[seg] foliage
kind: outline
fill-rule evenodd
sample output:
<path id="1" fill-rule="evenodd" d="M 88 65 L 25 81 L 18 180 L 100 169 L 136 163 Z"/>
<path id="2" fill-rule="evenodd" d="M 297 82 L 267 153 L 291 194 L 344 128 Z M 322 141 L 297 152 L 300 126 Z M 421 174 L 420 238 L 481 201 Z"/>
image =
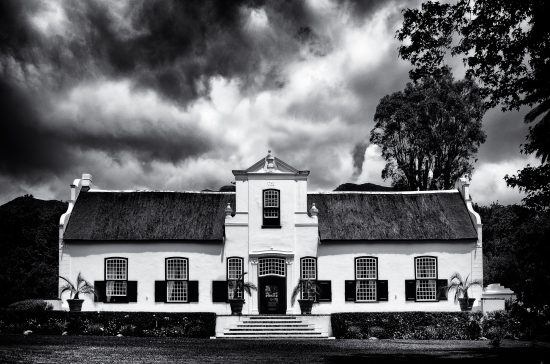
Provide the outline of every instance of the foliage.
<path id="1" fill-rule="evenodd" d="M 382 156 L 388 161 L 381 174 L 384 179 L 392 178 L 394 187 L 400 189 L 420 190 L 439 189 L 450 189 L 459 177 L 472 172 L 473 168 L 472 160 L 486 137 L 480 126 L 484 111 L 478 87 L 471 79 L 454 81 L 449 69 L 445 68 L 444 72 L 436 77 L 428 76 L 424 77 L 414 84 L 408 83 L 405 90 L 384 96 L 377 107 L 374 119 L 376 124 L 371 132 L 370 141 L 381 147 Z"/>
<path id="2" fill-rule="evenodd" d="M 65 277 L 59 276 L 59 278 L 67 282 L 64 286 L 61 287 L 61 294 L 69 290 L 71 299 L 79 299 L 79 294 L 91 294 L 95 296 L 96 292 L 93 286 L 88 283 L 81 275 L 80 272 L 77 277 L 76 284 L 74 284 Z"/>
<path id="3" fill-rule="evenodd" d="M 475 206 L 476 211 L 480 213 L 483 226 L 484 282 L 497 282 L 513 290 L 528 307 L 541 307 L 550 303 L 550 297 L 547 293 L 550 289 L 550 262 L 543 258 L 550 256 L 550 212 L 539 211 L 516 205 L 505 206 L 495 203 L 489 206 Z"/>
<path id="4" fill-rule="evenodd" d="M 455 292 L 454 300 L 455 304 L 457 303 L 459 298 L 463 298 L 467 299 L 469 298 L 468 294 L 468 290 L 472 287 L 477 286 L 483 288 L 481 281 L 477 280 L 469 280 L 469 274 L 464 280 L 459 273 L 454 273 L 450 279 L 450 283 L 447 288 L 447 293 L 448 293 L 454 290 Z"/>
<path id="5" fill-rule="evenodd" d="M 320 290 L 319 286 L 315 280 L 309 280 L 311 279 L 306 280 L 300 279 L 297 284 L 294 288 L 291 297 L 292 304 L 294 304 L 296 298 L 300 293 L 300 297 L 307 297 L 307 299 L 312 301 L 317 302 L 320 295 Z M 302 294 L 307 292 L 307 295 Z"/>
<path id="6" fill-rule="evenodd" d="M 28 299 L 21 301 L 15 302 L 9 305 L 8 308 L 10 310 L 30 312 L 50 311 L 54 307 L 49 303 L 43 300 L 37 299 Z"/>
<path id="7" fill-rule="evenodd" d="M 446 55 L 462 55 L 468 73 L 481 82 L 481 92 L 488 106 L 502 105 L 504 109 L 517 109 L 522 106 L 536 106 L 524 117 L 527 123 L 538 121 L 530 130 L 522 150 L 526 154 L 533 153 L 542 160 L 542 166 L 528 166 L 516 176 L 506 176 L 507 184 L 528 193 L 524 201 L 527 206 L 539 209 L 550 209 L 550 169 L 548 165 L 550 154 L 550 24 L 546 18 L 550 10 L 550 2 L 543 0 L 510 1 L 502 0 L 482 0 L 473 2 L 468 0 L 456 0 L 450 3 L 424 2 L 421 9 L 405 9 L 403 27 L 397 33 L 398 40 L 404 42 L 399 51 L 401 57 L 410 61 L 415 68 L 411 72 L 411 77 L 416 80 L 426 75 L 439 75 Z"/>
<path id="8" fill-rule="evenodd" d="M 209 337 L 214 335 L 215 329 L 215 313 L 207 313 L 123 312 L 84 312 L 72 313 L 64 311 L 46 311 L 30 313 L 0 310 L 0 333 L 14 333 L 18 334 L 29 329 L 38 334 L 60 334 L 65 331 L 72 335 L 104 335 L 113 336 L 120 334 L 127 336 L 166 336 L 189 337 Z"/>
<path id="9" fill-rule="evenodd" d="M 368 329 L 368 333 L 369 337 L 375 337 L 379 339 L 385 339 L 389 338 L 389 336 L 384 328 L 383 328 L 379 326 L 373 326 Z"/>
<path id="10" fill-rule="evenodd" d="M 28 196 L 16 198 L 0 207 L 0 241 L 2 245 L 2 254 L 0 254 L 0 286 L 2 290 L 0 297 L 0 307 L 5 306 L 10 303 L 30 298 L 52 299 L 57 298 L 58 290 L 58 227 L 60 215 L 66 211 L 68 204 L 58 201 L 41 201 Z"/>
<path id="11" fill-rule="evenodd" d="M 249 296 L 251 295 L 253 290 L 257 290 L 257 289 L 256 285 L 250 282 L 246 282 L 244 281 L 244 277 L 247 273 L 248 272 L 244 272 L 239 278 L 240 279 L 233 280 L 229 280 L 228 285 L 228 286 L 233 292 L 233 297 L 237 297 L 237 292 L 246 292 Z"/>

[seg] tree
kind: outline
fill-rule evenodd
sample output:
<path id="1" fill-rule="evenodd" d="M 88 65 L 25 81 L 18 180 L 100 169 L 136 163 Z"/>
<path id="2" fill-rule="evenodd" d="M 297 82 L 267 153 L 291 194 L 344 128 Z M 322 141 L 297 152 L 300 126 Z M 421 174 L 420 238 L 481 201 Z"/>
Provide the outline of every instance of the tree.
<path id="1" fill-rule="evenodd" d="M 444 68 L 439 75 L 422 77 L 416 84 L 408 83 L 405 89 L 382 98 L 374 116 L 375 126 L 371 132 L 370 141 L 382 148 L 382 156 L 388 161 L 381 175 L 385 179 L 391 178 L 393 186 L 398 189 L 426 190 L 431 189 L 450 189 L 457 179 L 473 170 L 472 159 L 477 152 L 479 145 L 485 141 L 486 136 L 481 127 L 481 121 L 484 113 L 484 109 L 477 85 L 470 79 L 455 81 L 448 68 Z"/>
<path id="2" fill-rule="evenodd" d="M 418 79 L 426 75 L 439 74 L 447 53 L 453 56 L 462 55 L 468 73 L 480 82 L 482 94 L 487 105 L 492 107 L 501 104 L 504 110 L 517 109 L 522 106 L 534 107 L 525 117 L 525 122 L 539 121 L 530 130 L 521 152 L 528 154 L 534 153 L 542 159 L 542 166 L 534 167 L 528 166 L 516 176 L 506 177 L 508 184 L 527 192 L 526 206 L 541 208 L 541 203 L 531 204 L 543 200 L 548 209 L 550 177 L 548 162 L 550 157 L 550 23 L 547 19 L 550 9 L 550 2 L 543 0 L 524 0 L 520 1 L 498 0 L 456 0 L 451 3 L 425 2 L 420 9 L 405 9 L 403 27 L 397 33 L 397 38 L 404 43 L 399 50 L 400 56 L 412 62 L 411 78 Z"/>

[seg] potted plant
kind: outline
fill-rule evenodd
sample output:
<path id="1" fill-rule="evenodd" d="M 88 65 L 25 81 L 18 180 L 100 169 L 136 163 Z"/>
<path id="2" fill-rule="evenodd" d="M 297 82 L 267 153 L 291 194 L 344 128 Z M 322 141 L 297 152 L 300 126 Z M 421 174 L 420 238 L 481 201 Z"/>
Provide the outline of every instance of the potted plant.
<path id="1" fill-rule="evenodd" d="M 454 300 L 455 304 L 458 302 L 460 303 L 460 307 L 462 311 L 470 311 L 476 298 L 469 298 L 468 293 L 469 288 L 475 286 L 482 287 L 482 283 L 477 280 L 469 280 L 469 274 L 464 281 L 459 273 L 455 273 L 451 276 L 449 285 L 447 288 L 447 292 L 455 290 Z"/>
<path id="2" fill-rule="evenodd" d="M 246 292 L 249 295 L 251 295 L 252 290 L 257 290 L 257 286 L 252 283 L 248 282 L 244 282 L 244 276 L 248 273 L 244 272 L 238 279 L 234 280 L 229 280 L 228 285 L 232 297 L 229 301 L 231 307 L 232 315 L 241 315 L 243 306 L 245 302 L 244 298 L 238 298 L 240 293 Z"/>
<path id="3" fill-rule="evenodd" d="M 317 302 L 320 294 L 320 290 L 316 280 L 299 280 L 292 293 L 292 303 L 293 305 L 299 293 L 302 298 L 298 300 L 302 316 L 303 315 L 310 315 L 311 313 L 313 304 Z"/>
<path id="4" fill-rule="evenodd" d="M 76 285 L 63 276 L 58 277 L 66 282 L 67 282 L 61 289 L 61 294 L 67 291 L 71 292 L 70 293 L 70 297 L 67 301 L 71 312 L 80 312 L 83 304 L 83 299 L 78 298 L 80 294 L 93 294 L 95 297 L 96 293 L 94 287 L 89 284 L 83 277 L 82 279 L 81 273 L 79 273 L 76 281 Z"/>

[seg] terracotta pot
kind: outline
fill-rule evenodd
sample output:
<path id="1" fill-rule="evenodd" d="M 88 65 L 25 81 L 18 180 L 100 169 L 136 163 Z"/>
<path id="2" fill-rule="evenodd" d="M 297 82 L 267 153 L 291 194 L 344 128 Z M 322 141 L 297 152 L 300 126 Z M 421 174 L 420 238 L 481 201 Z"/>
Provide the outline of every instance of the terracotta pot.
<path id="1" fill-rule="evenodd" d="M 475 298 L 458 298 L 461 310 L 462 311 L 471 311 Z"/>
<path id="2" fill-rule="evenodd" d="M 68 299 L 67 301 L 69 306 L 70 312 L 80 312 L 82 307 L 83 301 L 85 300 L 81 299 Z"/>
<path id="3" fill-rule="evenodd" d="M 231 307 L 232 315 L 242 315 L 242 311 L 245 300 L 243 299 L 230 299 L 229 302 Z"/>
<path id="4" fill-rule="evenodd" d="M 312 300 L 306 300 L 300 299 L 298 300 L 300 307 L 302 316 L 303 315 L 309 315 L 311 314 L 312 308 L 314 301 Z"/>

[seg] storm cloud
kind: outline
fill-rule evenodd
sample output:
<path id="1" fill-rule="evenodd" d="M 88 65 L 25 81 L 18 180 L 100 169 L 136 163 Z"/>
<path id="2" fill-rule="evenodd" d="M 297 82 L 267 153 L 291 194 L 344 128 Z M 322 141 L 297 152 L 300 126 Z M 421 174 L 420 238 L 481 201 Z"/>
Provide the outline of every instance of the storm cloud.
<path id="1" fill-rule="evenodd" d="M 218 187 L 232 181 L 231 169 L 248 167 L 272 148 L 276 155 L 299 168 L 311 169 L 310 190 L 330 189 L 349 181 L 389 184 L 379 176 L 384 164 L 377 147 L 367 143 L 375 108 L 382 96 L 404 88 L 410 65 L 397 57 L 398 43 L 394 36 L 401 21 L 401 10 L 419 3 L 406 1 L 148 1 L 142 0 L 114 2 L 103 0 L 76 2 L 60 0 L 0 1 L 0 203 L 26 192 L 44 198 L 67 198 L 67 184 L 84 172 L 93 173 L 95 183 L 105 188 L 193 190 Z M 527 160 L 518 152 L 526 130 L 520 115 L 492 110 L 486 116 L 487 143 L 481 148 L 472 190 L 496 200 L 517 201 L 520 196 L 505 187 L 502 177 Z"/>

